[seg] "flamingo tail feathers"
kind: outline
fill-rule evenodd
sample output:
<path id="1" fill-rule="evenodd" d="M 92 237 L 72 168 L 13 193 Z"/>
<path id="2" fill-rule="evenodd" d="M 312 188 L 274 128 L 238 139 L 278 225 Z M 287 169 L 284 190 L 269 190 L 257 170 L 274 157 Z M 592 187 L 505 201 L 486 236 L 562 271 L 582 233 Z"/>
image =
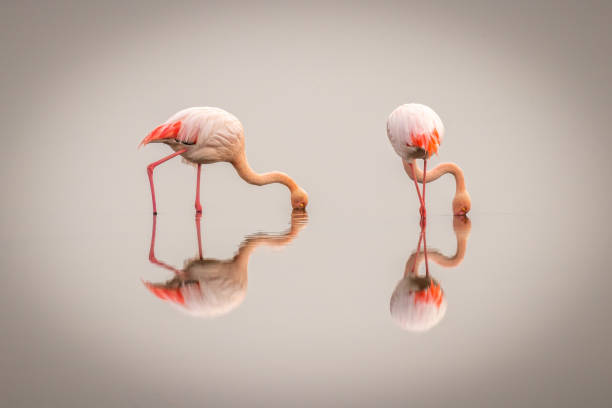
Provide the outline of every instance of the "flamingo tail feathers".
<path id="1" fill-rule="evenodd" d="M 157 127 L 142 140 L 139 146 L 140 147 L 152 142 L 157 141 L 168 139 L 174 139 L 178 134 L 180 130 L 182 125 L 181 121 L 177 121 L 172 123 L 164 124 Z"/>

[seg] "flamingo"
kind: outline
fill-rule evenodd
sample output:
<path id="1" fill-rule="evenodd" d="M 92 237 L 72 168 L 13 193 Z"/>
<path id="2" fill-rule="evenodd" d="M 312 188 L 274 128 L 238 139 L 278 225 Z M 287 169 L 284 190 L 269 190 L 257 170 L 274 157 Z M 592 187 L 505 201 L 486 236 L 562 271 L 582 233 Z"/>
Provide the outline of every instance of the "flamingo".
<path id="1" fill-rule="evenodd" d="M 306 211 L 293 210 L 291 217 L 291 225 L 288 231 L 282 234 L 272 234 L 260 233 L 247 236 L 233 258 L 225 260 L 203 258 L 200 227 L 200 215 L 196 215 L 196 227 L 199 253 L 196 257 L 185 260 L 183 269 L 178 269 L 158 260 L 155 255 L 156 216 L 154 216 L 149 257 L 150 262 L 174 273 L 174 278 L 164 283 L 154 283 L 143 281 L 144 285 L 157 297 L 168 302 L 183 312 L 193 316 L 209 318 L 220 316 L 228 313 L 240 305 L 246 296 L 248 277 L 247 272 L 249 259 L 255 249 L 262 245 L 277 247 L 284 247 L 294 240 L 302 229 L 307 225 L 308 217 Z"/>
<path id="2" fill-rule="evenodd" d="M 471 200 L 466 188 L 463 172 L 459 166 L 454 163 L 442 163 L 427 172 L 427 161 L 432 155 L 437 153 L 444 136 L 445 128 L 439 116 L 430 107 L 415 103 L 400 105 L 390 114 L 387 123 L 387 135 L 396 153 L 401 157 L 405 171 L 414 182 L 420 204 L 421 224 L 426 218 L 425 195 L 425 184 L 435 180 L 444 174 L 451 173 L 455 177 L 456 191 L 452 204 L 453 215 L 465 215 L 471 210 Z M 423 171 L 418 167 L 415 162 L 416 159 L 423 159 Z M 419 189 L 418 182 L 422 182 L 422 195 Z"/>
<path id="3" fill-rule="evenodd" d="M 455 254 L 449 257 L 436 250 L 428 250 L 426 245 L 425 228 L 421 229 L 417 250 L 411 254 L 405 265 L 404 276 L 398 283 L 390 299 L 390 312 L 393 319 L 402 329 L 413 331 L 426 331 L 437 325 L 445 315 L 447 308 L 447 300 L 439 282 L 429 275 L 428 263 L 429 259 L 446 268 L 455 267 L 461 263 L 465 255 L 471 227 L 471 222 L 467 216 L 455 216 L 453 220 L 453 229 L 455 233 L 457 244 Z M 418 269 L 420 264 L 424 259 L 426 267 L 426 276 L 418 276 Z M 421 242 L 423 242 L 423 250 L 421 251 Z"/>
<path id="4" fill-rule="evenodd" d="M 212 107 L 193 107 L 177 112 L 161 125 L 156 128 L 141 141 L 140 146 L 155 142 L 164 143 L 172 148 L 175 152 L 170 155 L 150 164 L 147 168 L 151 191 L 153 207 L 153 214 L 157 214 L 153 177 L 153 171 L 155 167 L 180 154 L 187 163 L 197 164 L 197 176 L 195 208 L 197 213 L 202 213 L 202 208 L 200 202 L 200 176 L 202 164 L 209 164 L 217 162 L 228 162 L 232 164 L 240 177 L 249 183 L 259 186 L 274 183 L 284 184 L 290 191 L 291 197 L 291 204 L 294 209 L 304 209 L 308 203 L 308 195 L 294 180 L 284 173 L 275 171 L 267 173 L 259 174 L 252 170 L 247 160 L 245 152 L 244 132 L 242 125 L 235 116 L 221 109 Z"/>

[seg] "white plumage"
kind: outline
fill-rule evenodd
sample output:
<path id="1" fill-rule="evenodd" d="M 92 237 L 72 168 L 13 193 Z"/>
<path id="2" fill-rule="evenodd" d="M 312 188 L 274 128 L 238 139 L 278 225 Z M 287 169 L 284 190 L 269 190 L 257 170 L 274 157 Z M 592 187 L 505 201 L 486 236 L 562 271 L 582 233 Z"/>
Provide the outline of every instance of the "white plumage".
<path id="1" fill-rule="evenodd" d="M 445 314 L 447 309 L 447 301 L 438 283 L 432 280 L 429 285 L 434 285 L 436 292 L 434 296 L 418 296 L 419 292 L 428 291 L 425 289 L 420 291 L 415 289 L 415 281 L 420 280 L 424 278 L 408 276 L 403 278 L 398 284 L 392 295 L 390 303 L 390 310 L 392 318 L 401 328 L 405 330 L 421 332 L 426 331 L 437 325 L 441 321 Z"/>
<path id="2" fill-rule="evenodd" d="M 429 156 L 436 152 L 443 139 L 445 131 L 444 126 L 439 116 L 429 107 L 425 105 L 414 103 L 399 105 L 389 116 L 387 122 L 387 135 L 395 151 L 402 159 L 411 160 L 424 157 L 418 155 L 420 149 L 425 150 Z"/>
<path id="3" fill-rule="evenodd" d="M 231 161 L 235 159 L 237 154 L 244 148 L 244 132 L 243 127 L 239 120 L 232 114 L 219 108 L 211 107 L 195 107 L 182 110 L 170 117 L 163 125 L 170 125 L 176 123 L 181 123 L 181 127 L 176 136 L 176 143 L 170 145 L 176 152 L 186 145 L 196 145 L 184 152 L 183 157 L 190 162 L 208 164 L 223 161 Z"/>

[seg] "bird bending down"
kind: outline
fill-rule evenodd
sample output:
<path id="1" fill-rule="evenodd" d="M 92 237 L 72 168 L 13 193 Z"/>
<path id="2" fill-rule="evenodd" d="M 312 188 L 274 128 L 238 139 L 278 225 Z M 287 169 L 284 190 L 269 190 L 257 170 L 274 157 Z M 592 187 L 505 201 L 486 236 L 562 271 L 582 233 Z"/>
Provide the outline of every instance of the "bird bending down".
<path id="1" fill-rule="evenodd" d="M 451 173 L 455 176 L 456 186 L 456 191 L 452 206 L 454 215 L 464 215 L 468 213 L 471 207 L 471 201 L 466 189 L 463 172 L 455 163 L 442 163 L 427 172 L 427 161 L 432 155 L 437 153 L 443 139 L 445 131 L 444 126 L 439 116 L 430 107 L 420 104 L 413 103 L 402 105 L 396 108 L 390 115 L 387 122 L 387 135 L 395 151 L 402 159 L 405 170 L 409 176 L 414 181 L 420 205 L 421 223 L 424 224 L 426 218 L 425 195 L 425 184 L 435 180 L 444 174 Z M 423 171 L 419 169 L 415 162 L 416 159 L 423 159 Z M 422 182 L 422 194 L 419 189 L 418 182 Z"/>
<path id="2" fill-rule="evenodd" d="M 195 207 L 198 214 L 203 210 L 200 203 L 200 176 L 202 164 L 209 164 L 219 162 L 228 162 L 232 164 L 240 177 L 250 184 L 263 185 L 274 183 L 284 184 L 291 192 L 291 204 L 294 209 L 304 209 L 308 203 L 308 194 L 285 173 L 275 171 L 267 173 L 259 174 L 252 170 L 248 163 L 245 152 L 244 133 L 242 125 L 236 117 L 222 109 L 211 107 L 194 107 L 179 111 L 145 137 L 139 145 L 143 146 L 150 143 L 163 143 L 171 147 L 176 152 L 160 160 L 150 164 L 147 168 L 152 197 L 153 213 L 157 213 L 153 179 L 153 171 L 156 166 L 178 155 L 182 156 L 186 161 L 197 165 L 197 178 Z"/>

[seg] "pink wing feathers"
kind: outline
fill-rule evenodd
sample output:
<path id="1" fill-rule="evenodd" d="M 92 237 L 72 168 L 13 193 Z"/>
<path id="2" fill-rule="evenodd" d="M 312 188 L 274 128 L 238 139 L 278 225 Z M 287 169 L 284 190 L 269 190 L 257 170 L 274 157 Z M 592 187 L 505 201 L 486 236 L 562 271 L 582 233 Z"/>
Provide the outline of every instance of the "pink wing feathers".
<path id="1" fill-rule="evenodd" d="M 424 105 L 412 103 L 402 105 L 396 108 L 389 116 L 387 123 L 387 134 L 395 150 L 401 157 L 405 158 L 407 153 L 406 147 L 418 147 L 427 151 L 428 155 L 436 154 L 444 136 L 444 126 L 438 115 L 430 108 Z"/>
<path id="2" fill-rule="evenodd" d="M 147 282 L 143 282 L 148 289 L 155 295 L 159 298 L 164 300 L 168 300 L 178 304 L 184 304 L 185 302 L 183 295 L 179 288 L 167 288 L 163 286 L 154 284 Z"/>
<path id="3" fill-rule="evenodd" d="M 181 121 L 177 121 L 161 125 L 157 127 L 144 138 L 141 142 L 139 146 L 143 146 L 153 141 L 176 138 L 180 130 L 182 125 Z"/>
<path id="4" fill-rule="evenodd" d="M 428 133 L 420 133 L 412 132 L 410 135 L 411 142 L 413 146 L 417 146 L 427 151 L 429 155 L 437 154 L 440 143 L 440 139 L 439 134 L 435 127 L 432 132 Z"/>

